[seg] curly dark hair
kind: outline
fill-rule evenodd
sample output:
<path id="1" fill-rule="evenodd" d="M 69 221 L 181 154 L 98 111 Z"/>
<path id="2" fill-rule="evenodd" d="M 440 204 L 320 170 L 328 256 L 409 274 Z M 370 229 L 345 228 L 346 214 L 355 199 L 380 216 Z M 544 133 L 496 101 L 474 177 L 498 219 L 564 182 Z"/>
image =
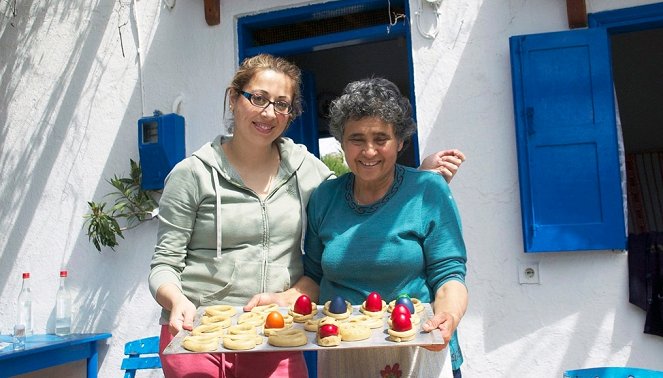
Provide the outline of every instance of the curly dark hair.
<path id="1" fill-rule="evenodd" d="M 332 101 L 329 111 L 329 127 L 331 135 L 341 143 L 347 120 L 358 120 L 368 117 L 376 117 L 393 127 L 395 136 L 406 143 L 416 130 L 416 125 L 412 117 L 412 107 L 408 99 L 402 95 L 397 86 L 392 82 L 384 78 L 376 77 L 352 82 L 347 85 L 340 97 Z"/>

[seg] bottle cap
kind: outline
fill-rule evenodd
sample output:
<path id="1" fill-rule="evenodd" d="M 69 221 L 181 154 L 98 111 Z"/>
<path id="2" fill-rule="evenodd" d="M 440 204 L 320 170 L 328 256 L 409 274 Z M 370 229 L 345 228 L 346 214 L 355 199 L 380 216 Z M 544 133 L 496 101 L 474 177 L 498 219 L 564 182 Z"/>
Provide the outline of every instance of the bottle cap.
<path id="1" fill-rule="evenodd" d="M 62 270 L 64 271 L 60 271 L 60 277 L 67 277 L 67 273 L 68 274 L 66 270 Z"/>
<path id="2" fill-rule="evenodd" d="M 26 272 L 25 272 L 22 274 L 22 278 L 25 279 L 31 278 L 30 277 L 30 273 Z"/>

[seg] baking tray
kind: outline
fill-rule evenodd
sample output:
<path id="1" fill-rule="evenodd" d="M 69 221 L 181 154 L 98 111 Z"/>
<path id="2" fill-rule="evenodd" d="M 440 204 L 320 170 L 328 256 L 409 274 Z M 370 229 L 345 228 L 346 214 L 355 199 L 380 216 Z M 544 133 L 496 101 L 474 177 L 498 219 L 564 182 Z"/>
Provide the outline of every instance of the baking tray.
<path id="1" fill-rule="evenodd" d="M 425 321 L 432 316 L 432 310 L 429 303 L 422 303 L 425 311 L 418 313 L 421 322 L 417 325 L 413 325 L 417 331 L 413 340 L 405 342 L 395 342 L 387 340 L 387 332 L 388 326 L 386 321 L 391 314 L 385 311 L 383 328 L 372 329 L 372 335 L 368 339 L 359 341 L 342 341 L 340 345 L 332 347 L 321 347 L 316 342 L 316 332 L 305 331 L 308 341 L 306 345 L 295 347 L 276 347 L 269 344 L 261 329 L 257 330 L 264 340 L 261 344 L 250 350 L 232 350 L 224 348 L 220 338 L 217 352 L 195 352 L 184 349 L 181 345 L 183 338 L 191 333 L 182 329 L 165 348 L 162 354 L 184 354 L 207 353 L 240 353 L 286 351 L 328 350 L 343 349 L 378 348 L 412 346 L 421 346 L 437 344 L 444 344 L 441 332 L 437 329 L 430 332 L 420 330 Z M 199 307 L 194 320 L 194 328 L 200 324 L 200 319 L 206 307 Z M 235 325 L 237 317 L 244 312 L 241 306 L 236 308 L 237 313 L 232 319 L 232 324 Z M 353 306 L 352 316 L 362 315 L 358 306 Z M 325 316 L 322 312 L 322 306 L 318 305 L 318 311 L 315 317 L 320 318 Z M 293 323 L 293 328 L 303 329 L 303 323 Z M 283 315 L 288 313 L 288 308 L 278 308 Z"/>

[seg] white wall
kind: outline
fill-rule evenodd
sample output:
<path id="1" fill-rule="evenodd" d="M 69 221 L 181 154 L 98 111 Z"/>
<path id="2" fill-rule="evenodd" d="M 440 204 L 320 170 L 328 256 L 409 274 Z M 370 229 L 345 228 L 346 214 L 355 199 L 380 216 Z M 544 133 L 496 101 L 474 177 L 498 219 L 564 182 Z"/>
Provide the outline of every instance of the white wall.
<path id="1" fill-rule="evenodd" d="M 129 158 L 138 159 L 136 121 L 156 109 L 169 113 L 174 100 L 182 95 L 181 113 L 186 119 L 186 140 L 189 153 L 221 131 L 223 91 L 236 65 L 235 16 L 262 11 L 265 1 L 222 1 L 222 24 L 210 28 L 204 21 L 203 1 L 179 1 L 171 11 L 165 2 L 138 0 L 132 17 L 133 1 L 85 1 L 49 2 L 17 1 L 15 14 L 11 2 L 0 2 L 0 178 L 0 285 L 0 332 L 8 334 L 14 321 L 21 271 L 31 271 L 35 306 L 35 327 L 38 332 L 52 332 L 54 299 L 60 266 L 68 269 L 77 312 L 73 323 L 76 332 L 110 332 L 114 335 L 102 349 L 100 376 L 118 376 L 125 341 L 158 333 L 158 307 L 149 294 L 146 281 L 156 230 L 154 221 L 126 233 L 117 250 L 98 253 L 88 241 L 82 226 L 88 200 L 100 201 L 110 188 L 105 180 L 115 174 L 128 174 Z M 468 284 L 472 301 L 459 330 L 465 358 L 464 372 L 467 377 L 560 377 L 564 369 L 601 365 L 630 365 L 663 370 L 663 338 L 642 334 L 645 312 L 628 303 L 627 256 L 621 253 L 603 252 L 524 255 L 522 246 L 508 48 L 508 36 L 568 29 L 564 1 L 457 0 L 443 2 L 437 39 L 425 39 L 413 29 L 415 83 L 422 155 L 447 147 L 460 147 L 469 157 L 452 186 L 462 214 L 469 259 Z M 519 263 L 540 263 L 541 285 L 519 285 L 516 275 Z M 641 0 L 587 0 L 589 13 L 656 2 Z M 49 371 L 51 376 L 79 375 L 81 364 Z M 307 4 L 311 1 L 280 0 L 268 2 L 274 7 Z M 432 21 L 428 12 L 422 16 L 424 30 Z"/>

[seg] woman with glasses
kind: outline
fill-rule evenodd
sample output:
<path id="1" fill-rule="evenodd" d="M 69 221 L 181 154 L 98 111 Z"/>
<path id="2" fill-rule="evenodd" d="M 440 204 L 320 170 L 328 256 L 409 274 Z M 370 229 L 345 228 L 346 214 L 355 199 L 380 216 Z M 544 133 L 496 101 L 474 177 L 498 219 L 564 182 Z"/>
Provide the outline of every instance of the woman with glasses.
<path id="1" fill-rule="evenodd" d="M 158 240 L 152 260 L 149 281 L 151 291 L 162 308 L 160 350 L 164 348 L 181 329 L 191 330 L 196 308 L 200 306 L 219 305 L 245 306 L 255 294 L 265 292 L 282 292 L 290 288 L 303 274 L 302 251 L 306 205 L 313 190 L 321 183 L 333 177 L 333 173 L 319 160 L 303 147 L 282 136 L 293 119 L 301 113 L 300 70 L 284 59 L 267 55 L 259 55 L 245 60 L 240 66 L 226 91 L 226 101 L 232 117 L 228 135 L 220 136 L 179 163 L 169 174 L 160 201 Z M 190 376 L 201 377 L 303 377 L 307 375 L 305 362 L 301 353 L 266 352 L 261 353 L 187 354 L 161 355 L 164 374 L 168 377 Z M 440 152 L 428 160 L 431 168 L 445 171 L 447 180 L 452 178 L 464 158 L 457 150 Z M 256 299 L 250 306 L 265 304 Z M 276 303 L 281 306 L 289 305 L 286 300 Z"/>

